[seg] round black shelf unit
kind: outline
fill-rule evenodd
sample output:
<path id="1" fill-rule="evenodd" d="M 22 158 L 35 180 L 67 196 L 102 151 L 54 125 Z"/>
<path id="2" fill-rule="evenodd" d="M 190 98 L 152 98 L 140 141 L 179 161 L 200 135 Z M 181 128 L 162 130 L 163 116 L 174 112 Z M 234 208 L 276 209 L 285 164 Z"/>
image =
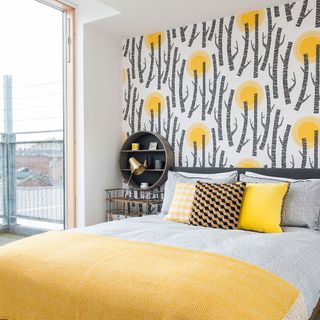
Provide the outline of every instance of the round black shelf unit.
<path id="1" fill-rule="evenodd" d="M 142 190 L 152 190 L 164 184 L 167 178 L 167 173 L 172 167 L 174 163 L 174 157 L 172 149 L 170 145 L 166 139 L 157 133 L 142 131 L 133 134 L 125 141 L 121 149 L 120 156 L 120 168 L 123 179 L 127 183 L 129 180 L 131 174 L 129 164 L 129 157 L 135 157 L 142 165 L 146 159 L 147 161 L 148 167 L 142 174 L 137 176 L 133 175 L 129 183 L 130 187 L 140 190 L 140 186 L 142 182 L 148 183 L 149 187 Z M 163 162 L 163 169 L 155 169 L 155 160 L 159 160 Z M 157 150 L 149 150 L 149 146 L 150 142 L 157 142 Z M 132 143 L 139 143 L 139 150 L 131 150 Z"/>

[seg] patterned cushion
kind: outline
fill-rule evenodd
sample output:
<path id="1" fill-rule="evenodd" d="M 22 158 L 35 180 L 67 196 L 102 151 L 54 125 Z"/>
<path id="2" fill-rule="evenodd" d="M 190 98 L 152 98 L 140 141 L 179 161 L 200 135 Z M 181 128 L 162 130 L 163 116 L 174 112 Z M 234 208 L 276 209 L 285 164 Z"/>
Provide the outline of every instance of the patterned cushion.
<path id="1" fill-rule="evenodd" d="M 169 211 L 165 218 L 165 220 L 175 221 L 179 222 L 188 223 L 190 217 L 195 191 L 196 183 L 177 183 L 176 186 L 172 202 L 171 203 Z"/>
<path id="2" fill-rule="evenodd" d="M 227 184 L 219 184 L 199 182 L 196 185 L 194 200 L 190 220 L 190 224 L 197 226 L 201 226 L 225 229 L 235 229 L 237 228 L 243 196 L 246 184 L 245 183 Z"/>
<path id="3" fill-rule="evenodd" d="M 168 171 L 168 175 L 164 190 L 164 197 L 161 212 L 162 214 L 166 214 L 169 212 L 170 206 L 172 202 L 176 186 L 176 183 L 180 182 L 181 183 L 192 183 L 196 184 L 197 181 L 209 182 L 214 183 L 236 183 L 238 175 L 237 171 L 224 172 L 220 173 L 212 174 L 192 174 L 184 172 L 176 172 Z"/>

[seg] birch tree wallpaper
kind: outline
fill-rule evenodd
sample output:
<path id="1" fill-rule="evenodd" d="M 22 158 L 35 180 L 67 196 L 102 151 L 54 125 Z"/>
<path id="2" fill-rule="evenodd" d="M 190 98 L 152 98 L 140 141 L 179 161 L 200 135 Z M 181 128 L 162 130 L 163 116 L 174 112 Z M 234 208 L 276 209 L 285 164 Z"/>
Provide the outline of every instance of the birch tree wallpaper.
<path id="1" fill-rule="evenodd" d="M 319 168 L 320 90 L 320 0 L 305 0 L 279 6 L 181 27 L 129 39 L 123 42 L 123 128 L 125 137 L 140 130 L 156 132 L 166 137 L 174 149 L 176 166 L 202 167 L 250 167 Z"/>

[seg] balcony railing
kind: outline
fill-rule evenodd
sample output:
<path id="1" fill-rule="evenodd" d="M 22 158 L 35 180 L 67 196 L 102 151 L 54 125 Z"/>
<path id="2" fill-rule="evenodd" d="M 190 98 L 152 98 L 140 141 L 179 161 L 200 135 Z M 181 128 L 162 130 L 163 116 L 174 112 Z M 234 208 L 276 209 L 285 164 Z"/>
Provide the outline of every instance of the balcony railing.
<path id="1" fill-rule="evenodd" d="M 62 139 L 18 141 L 15 134 L 10 135 L 2 135 L 2 139 L 0 151 L 1 171 L 0 198 L 0 216 L 8 223 L 19 219 L 36 220 L 38 221 L 64 224 L 64 144 Z"/>
<path id="2" fill-rule="evenodd" d="M 1 225 L 1 220 L 5 218 L 5 212 L 3 202 L 4 204 L 4 189 L 3 191 L 4 183 L 3 168 L 4 158 L 3 160 L 4 152 L 4 145 L 2 141 L 0 144 L 0 169 L 1 167 L 0 176 L 0 223 Z"/>

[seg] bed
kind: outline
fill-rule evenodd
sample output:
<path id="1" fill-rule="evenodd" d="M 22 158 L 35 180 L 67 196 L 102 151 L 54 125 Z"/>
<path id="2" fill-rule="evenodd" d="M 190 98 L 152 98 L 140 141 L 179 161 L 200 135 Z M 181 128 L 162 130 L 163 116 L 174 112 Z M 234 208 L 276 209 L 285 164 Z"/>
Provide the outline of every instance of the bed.
<path id="1" fill-rule="evenodd" d="M 229 257 L 267 271 L 292 285 L 300 292 L 306 312 L 307 318 L 297 313 L 291 315 L 290 319 L 315 319 L 319 310 L 320 286 L 320 232 L 304 228 L 289 227 L 284 229 L 285 232 L 277 234 L 264 234 L 255 232 L 236 230 L 224 230 L 191 226 L 164 220 L 162 215 L 153 215 L 143 217 L 126 219 L 68 231 L 63 233 L 71 237 L 79 234 L 88 236 L 88 243 L 92 240 L 91 236 L 100 239 L 120 239 L 127 248 L 131 248 L 129 244 L 138 244 L 155 245 L 150 249 L 156 251 L 160 248 L 174 248 L 174 253 L 189 253 L 217 254 L 222 257 Z M 65 293 L 64 300 L 68 303 L 68 298 L 74 290 L 75 284 L 70 287 L 66 283 L 67 276 L 63 270 L 55 277 L 58 268 L 67 270 L 70 263 L 75 273 L 81 266 L 81 261 L 85 263 L 92 258 L 89 253 L 78 261 L 76 253 L 74 261 L 66 260 L 68 265 L 61 264 L 64 258 L 57 249 L 53 255 L 49 256 L 44 252 L 48 247 L 41 243 L 44 236 L 38 236 L 40 243 L 37 248 L 38 254 L 24 253 L 28 248 L 33 248 L 34 240 L 28 239 L 8 246 L 0 252 L 0 301 L 6 293 L 1 290 L 1 283 L 6 283 L 5 285 L 15 297 L 18 289 L 24 288 L 17 283 L 33 284 L 45 293 L 53 287 L 52 300 L 47 308 L 52 311 L 55 298 L 59 301 L 59 293 L 67 287 L 69 291 Z M 257 171 L 272 175 L 285 176 L 293 178 L 320 178 L 319 170 L 308 169 L 304 170 L 262 169 Z M 2 281 L 8 271 L 4 266 L 3 260 L 9 263 L 15 263 L 18 269 L 11 272 L 11 283 Z M 66 247 L 67 253 L 72 254 L 68 249 L 68 241 L 57 244 L 60 235 L 52 234 L 52 246 L 57 248 Z M 48 276 L 44 275 L 39 279 L 38 272 L 43 264 L 49 265 Z M 45 319 L 40 317 L 22 316 L 20 312 L 17 317 L 9 320 L 22 320 Z M 90 319 L 131 319 L 125 316 L 120 317 L 104 316 L 99 317 L 95 315 Z M 135 297 L 125 297 L 129 292 L 123 291 L 116 299 L 124 299 L 123 304 Z M 194 317 L 159 317 L 159 319 L 197 319 Z M 148 259 L 144 259 L 136 265 L 140 266 L 139 273 L 148 263 Z M 104 279 L 100 277 L 92 280 L 93 291 L 95 286 Z M 224 317 L 199 317 L 199 319 L 232 319 Z M 51 315 L 50 319 L 68 319 L 57 315 Z M 77 250 L 86 239 L 80 236 Z M 157 290 L 152 296 L 162 300 L 161 291 L 157 297 Z M 76 319 L 86 319 L 82 314 L 78 313 Z M 204 168 L 200 171 L 213 172 L 213 169 Z M 26 301 L 24 313 L 28 314 L 28 305 Z M 267 312 L 262 319 L 271 319 Z M 84 293 L 93 292 L 88 287 Z M 84 304 L 81 295 L 79 305 Z M 6 316 L 0 308 L 0 316 Z M 26 292 L 34 293 L 29 287 Z M 100 268 L 93 262 L 94 268 Z M 67 271 L 71 279 L 71 271 Z M 83 274 L 89 277 L 85 270 Z M 39 270 L 34 271 L 37 265 Z M 104 303 L 101 299 L 98 304 Z M 147 269 L 142 272 L 149 273 Z M 93 316 L 95 310 L 91 310 Z M 20 263 L 25 265 L 21 268 Z M 103 257 L 101 261 L 107 260 Z"/>
<path id="2" fill-rule="evenodd" d="M 154 215 L 140 218 L 135 218 L 97 225 L 82 229 L 81 231 L 106 236 L 118 237 L 127 240 L 151 242 L 160 244 L 177 246 L 190 249 L 218 253 L 248 262 L 261 267 L 283 278 L 291 283 L 301 291 L 305 300 L 309 317 L 311 316 L 320 296 L 320 232 L 302 228 L 285 228 L 285 232 L 280 234 L 264 234 L 246 231 L 222 230 L 218 229 L 213 232 L 210 228 L 192 227 L 179 223 L 165 221 L 161 215 Z"/>

